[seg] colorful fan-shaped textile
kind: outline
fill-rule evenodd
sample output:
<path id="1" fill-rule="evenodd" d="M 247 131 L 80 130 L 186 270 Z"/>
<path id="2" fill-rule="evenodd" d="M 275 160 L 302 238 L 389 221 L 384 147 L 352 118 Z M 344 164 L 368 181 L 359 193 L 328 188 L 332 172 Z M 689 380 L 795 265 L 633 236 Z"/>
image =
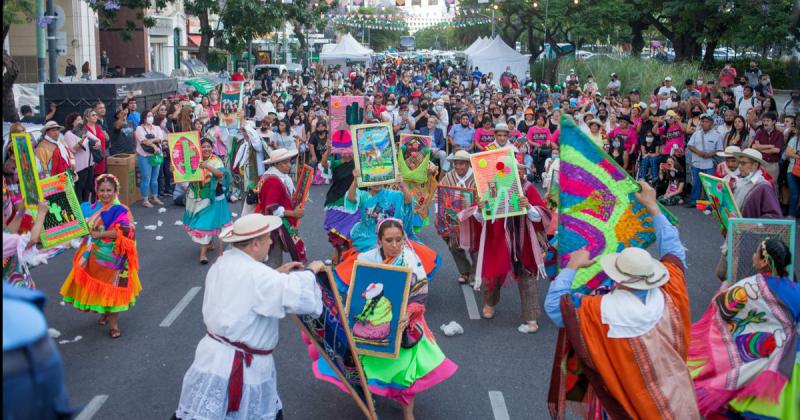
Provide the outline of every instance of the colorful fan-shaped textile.
<path id="1" fill-rule="evenodd" d="M 561 122 L 560 138 L 559 207 L 559 222 L 557 238 L 558 266 L 564 268 L 568 261 L 568 254 L 585 246 L 593 258 L 620 251 L 627 247 L 648 248 L 655 240 L 655 232 L 651 215 L 635 198 L 635 194 L 641 187 L 611 157 L 589 139 L 572 121 L 565 117 Z M 598 264 L 578 271 L 572 285 L 573 293 L 590 294 L 595 292 L 602 293 L 610 288 L 611 283 Z M 675 224 L 675 218 L 662 208 L 663 213 Z"/>

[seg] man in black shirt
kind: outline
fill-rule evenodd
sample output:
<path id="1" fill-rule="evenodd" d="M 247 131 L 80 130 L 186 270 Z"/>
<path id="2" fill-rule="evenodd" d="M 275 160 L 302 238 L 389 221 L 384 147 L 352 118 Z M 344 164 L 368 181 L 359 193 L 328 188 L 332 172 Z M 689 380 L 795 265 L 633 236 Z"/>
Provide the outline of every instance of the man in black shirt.
<path id="1" fill-rule="evenodd" d="M 309 162 L 313 165 L 321 161 L 328 147 L 328 137 L 327 126 L 324 121 L 320 120 L 316 125 L 315 130 L 310 134 L 309 143 L 311 147 L 312 156 Z"/>
<path id="2" fill-rule="evenodd" d="M 129 112 L 127 107 L 123 107 L 115 116 L 115 120 L 112 126 L 110 134 L 111 137 L 108 143 L 108 156 L 125 153 L 126 154 L 135 153 L 134 132 L 135 128 L 132 123 L 127 117 Z"/>

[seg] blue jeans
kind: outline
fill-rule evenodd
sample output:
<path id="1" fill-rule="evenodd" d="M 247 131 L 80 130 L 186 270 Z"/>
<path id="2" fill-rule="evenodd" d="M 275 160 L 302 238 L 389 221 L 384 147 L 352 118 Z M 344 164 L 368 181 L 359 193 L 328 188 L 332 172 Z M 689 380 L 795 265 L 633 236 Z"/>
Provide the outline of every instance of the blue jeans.
<path id="1" fill-rule="evenodd" d="M 141 175 L 141 183 L 140 188 L 142 199 L 146 199 L 150 196 L 158 196 L 158 182 L 161 164 L 154 166 L 151 165 L 149 161 L 149 157 L 137 155 L 138 164 Z"/>
<path id="2" fill-rule="evenodd" d="M 642 164 L 640 168 L 639 178 L 646 179 L 649 172 L 649 179 L 653 180 L 657 179 L 658 173 L 658 166 L 660 161 L 660 157 L 646 157 L 642 159 Z"/>
<path id="3" fill-rule="evenodd" d="M 792 217 L 796 217 L 800 214 L 800 210 L 798 208 L 800 197 L 800 177 L 795 176 L 790 173 L 786 175 L 790 191 L 789 206 L 788 211 L 788 215 Z"/>
<path id="4" fill-rule="evenodd" d="M 695 205 L 701 194 L 702 190 L 702 186 L 699 174 L 704 173 L 709 175 L 713 175 L 713 168 L 705 169 L 701 169 L 691 166 L 692 184 L 692 188 L 689 203 Z"/>

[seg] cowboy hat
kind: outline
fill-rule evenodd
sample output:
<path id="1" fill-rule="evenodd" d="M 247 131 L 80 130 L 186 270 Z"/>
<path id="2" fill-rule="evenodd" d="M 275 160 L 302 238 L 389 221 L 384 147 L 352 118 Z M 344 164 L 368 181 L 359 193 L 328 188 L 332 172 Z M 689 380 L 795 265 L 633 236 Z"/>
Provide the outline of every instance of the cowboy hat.
<path id="1" fill-rule="evenodd" d="M 600 120 L 595 118 L 595 119 L 590 120 L 587 125 L 588 126 L 592 126 L 590 125 L 595 124 L 599 126 L 600 127 L 602 127 L 603 124 L 602 123 Z"/>
<path id="2" fill-rule="evenodd" d="M 298 155 L 298 150 L 288 150 L 284 148 L 278 148 L 269 153 L 270 158 L 262 162 L 269 165 L 278 163 L 292 158 Z"/>
<path id="3" fill-rule="evenodd" d="M 763 159 L 762 153 L 757 150 L 751 148 L 747 148 L 739 152 L 734 152 L 732 156 L 739 157 L 743 157 L 748 158 L 758 163 L 763 166 L 767 164 Z"/>
<path id="4" fill-rule="evenodd" d="M 500 122 L 502 123 L 499 123 L 494 127 L 493 132 L 495 132 L 502 131 L 507 133 L 507 135 L 510 131 L 509 128 L 507 124 Z"/>
<path id="5" fill-rule="evenodd" d="M 45 132 L 52 129 L 58 129 L 60 130 L 64 128 L 64 127 L 60 125 L 56 122 L 52 120 L 49 121 L 48 121 L 42 126 L 41 131 L 41 132 Z"/>
<path id="6" fill-rule="evenodd" d="M 242 217 L 237 220 L 231 226 L 224 228 L 220 234 L 220 239 L 227 243 L 240 242 L 261 236 L 271 232 L 283 225 L 281 220 L 278 216 L 264 215 L 257 213 L 253 213 Z"/>
<path id="7" fill-rule="evenodd" d="M 465 150 L 459 150 L 447 157 L 448 162 L 449 161 L 465 161 L 469 162 L 470 160 L 470 154 Z"/>
<path id="8" fill-rule="evenodd" d="M 641 290 L 646 290 L 656 288 L 665 284 L 669 279 L 669 273 L 666 267 L 659 261 L 655 259 L 644 249 L 633 247 L 622 249 L 622 252 L 605 255 L 600 261 L 601 266 L 608 276 L 617 283 L 632 289 Z"/>
<path id="9" fill-rule="evenodd" d="M 742 151 L 741 150 L 738 146 L 727 146 L 723 152 L 717 152 L 717 156 L 722 157 L 728 158 L 735 157 L 734 154 Z"/>

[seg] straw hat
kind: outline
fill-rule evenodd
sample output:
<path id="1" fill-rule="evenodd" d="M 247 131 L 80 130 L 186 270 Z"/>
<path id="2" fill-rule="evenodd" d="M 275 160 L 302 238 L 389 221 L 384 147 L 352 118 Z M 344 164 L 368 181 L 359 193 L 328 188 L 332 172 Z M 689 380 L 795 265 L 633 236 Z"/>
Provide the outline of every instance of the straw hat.
<path id="1" fill-rule="evenodd" d="M 507 124 L 500 122 L 502 123 L 499 123 L 494 127 L 493 132 L 504 131 L 502 132 L 506 132 L 507 135 L 510 131 L 509 128 Z"/>
<path id="2" fill-rule="evenodd" d="M 254 213 L 242 217 L 235 221 L 232 226 L 223 229 L 220 235 L 220 239 L 224 242 L 232 243 L 233 242 L 239 242 L 258 237 L 271 232 L 282 225 L 281 219 L 277 216 L 265 215 Z"/>
<path id="3" fill-rule="evenodd" d="M 659 287 L 665 284 L 669 279 L 669 274 L 666 267 L 659 261 L 655 259 L 644 249 L 634 247 L 624 248 L 621 252 L 606 255 L 600 261 L 602 268 L 609 277 L 616 282 L 632 289 L 641 290 L 647 290 Z"/>
<path id="4" fill-rule="evenodd" d="M 470 154 L 465 150 L 459 150 L 447 157 L 448 162 L 449 161 L 464 161 L 469 162 L 470 160 Z"/>
<path id="5" fill-rule="evenodd" d="M 726 158 L 735 157 L 734 154 L 737 153 L 741 152 L 741 149 L 737 146 L 727 146 L 723 152 L 717 152 L 717 156 Z"/>
<path id="6" fill-rule="evenodd" d="M 603 125 L 602 122 L 598 119 L 595 118 L 595 119 L 590 120 L 587 125 L 590 126 L 593 124 L 595 124 L 600 127 L 604 126 Z"/>
<path id="7" fill-rule="evenodd" d="M 41 129 L 41 132 L 45 132 L 51 129 L 55 128 L 60 130 L 64 128 L 64 127 L 60 125 L 56 122 L 52 120 L 50 120 L 45 123 Z"/>
<path id="8" fill-rule="evenodd" d="M 743 157 L 748 158 L 758 163 L 763 166 L 767 164 L 763 159 L 762 153 L 757 150 L 751 148 L 747 148 L 739 152 L 734 152 L 732 156 L 739 157 Z"/>
<path id="9" fill-rule="evenodd" d="M 270 158 L 262 162 L 269 165 L 274 164 L 293 158 L 299 154 L 297 150 L 290 151 L 284 148 L 280 148 L 273 151 L 269 154 Z"/>

